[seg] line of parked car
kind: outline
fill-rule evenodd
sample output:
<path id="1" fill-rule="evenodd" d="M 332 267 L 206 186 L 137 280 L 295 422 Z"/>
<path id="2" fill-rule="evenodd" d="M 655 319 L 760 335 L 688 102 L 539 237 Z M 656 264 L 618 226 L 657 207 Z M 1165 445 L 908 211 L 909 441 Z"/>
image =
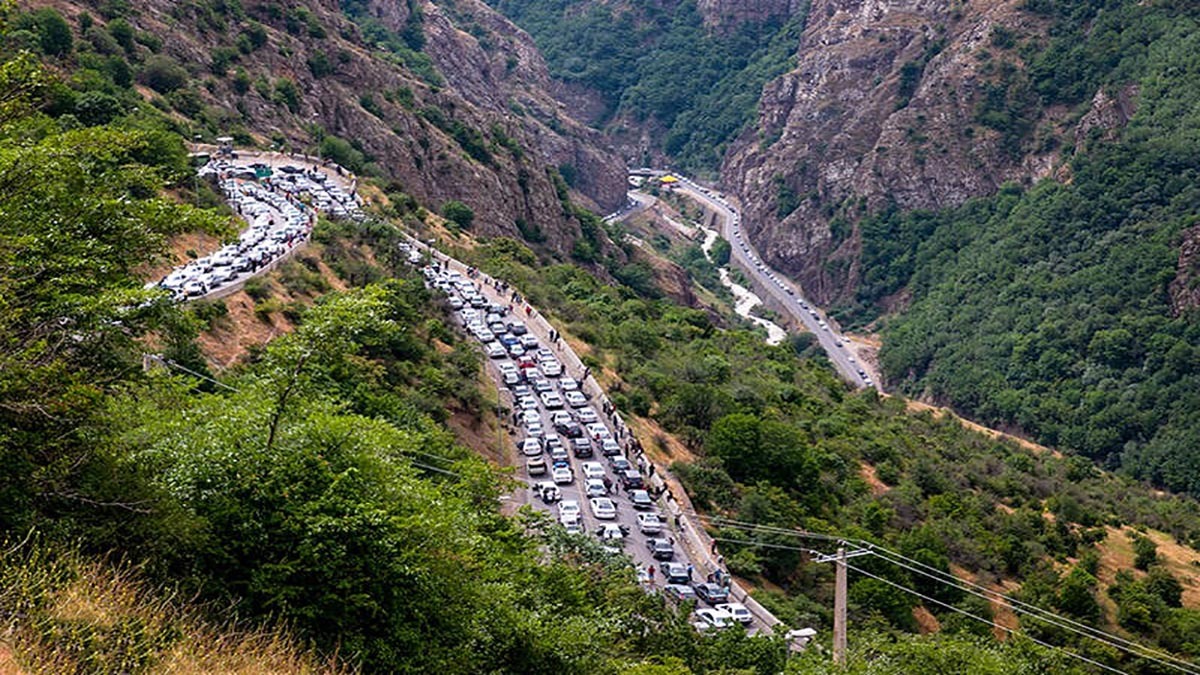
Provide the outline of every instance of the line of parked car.
<path id="1" fill-rule="evenodd" d="M 698 630 L 710 630 L 749 625 L 753 618 L 742 604 L 730 601 L 727 588 L 711 580 L 693 579 L 693 568 L 676 549 L 665 518 L 659 513 L 641 471 L 625 455 L 625 450 L 591 403 L 580 382 L 568 375 L 553 351 L 541 345 L 518 318 L 512 317 L 508 306 L 487 300 L 475 281 L 457 272 L 429 264 L 421 270 L 428 286 L 442 290 L 465 330 L 479 341 L 492 360 L 500 382 L 512 401 L 512 421 L 533 496 L 556 515 L 557 522 L 570 533 L 585 534 L 584 507 L 597 523 L 592 532 L 610 552 L 629 554 L 646 562 L 638 569 L 644 583 L 650 583 L 649 567 L 659 564 L 666 597 L 677 602 L 692 601 L 709 605 L 695 612 L 693 623 Z M 634 529 L 644 540 L 644 552 L 625 550 Z"/>
<path id="2" fill-rule="evenodd" d="M 210 162 L 199 170 L 200 177 L 217 179 L 219 188 L 227 201 L 248 224 L 235 242 L 227 244 L 217 251 L 177 267 L 154 285 L 169 290 L 177 301 L 201 297 L 256 273 L 306 239 L 311 231 L 314 218 L 310 207 L 301 201 L 302 196 L 309 198 L 318 209 L 336 217 L 363 217 L 355 198 L 330 181 L 323 172 L 284 166 L 275 175 L 264 165 L 235 165 L 222 160 Z M 260 184 L 259 180 L 268 181 L 267 186 Z"/>

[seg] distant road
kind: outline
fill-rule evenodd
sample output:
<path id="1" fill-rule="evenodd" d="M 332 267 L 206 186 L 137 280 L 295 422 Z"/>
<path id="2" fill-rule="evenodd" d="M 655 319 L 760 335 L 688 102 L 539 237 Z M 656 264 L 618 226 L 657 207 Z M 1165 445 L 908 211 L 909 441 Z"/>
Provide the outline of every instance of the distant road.
<path id="1" fill-rule="evenodd" d="M 806 300 L 799 285 L 767 266 L 741 229 L 741 215 L 726 199 L 676 173 L 650 169 L 634 169 L 629 174 L 644 177 L 661 177 L 669 174 L 679 179 L 672 188 L 703 204 L 719 216 L 721 236 L 732 244 L 731 262 L 741 268 L 758 288 L 760 294 L 775 300 L 775 305 L 782 308 L 814 335 L 839 374 L 858 388 L 872 387 L 882 391 L 878 378 L 870 378 L 869 366 L 855 359 L 848 346 L 848 340 L 829 324 L 825 312 Z"/>

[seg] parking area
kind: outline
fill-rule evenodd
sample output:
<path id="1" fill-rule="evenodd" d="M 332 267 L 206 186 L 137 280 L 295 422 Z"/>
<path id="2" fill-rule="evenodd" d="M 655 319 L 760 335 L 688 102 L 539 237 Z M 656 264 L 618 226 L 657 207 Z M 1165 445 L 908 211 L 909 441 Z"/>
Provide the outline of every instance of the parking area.
<path id="1" fill-rule="evenodd" d="M 427 285 L 444 293 L 461 328 L 477 342 L 488 357 L 487 370 L 497 384 L 508 413 L 507 425 L 520 455 L 519 475 L 526 486 L 523 501 L 552 516 L 558 525 L 577 535 L 595 537 L 611 552 L 627 556 L 644 588 L 677 603 L 693 602 L 692 624 L 704 632 L 739 627 L 755 632 L 759 629 L 749 610 L 729 598 L 730 577 L 720 569 L 702 575 L 678 539 L 679 522 L 661 510 L 661 481 L 652 480 L 654 468 L 636 449 L 636 444 L 608 402 L 587 393 L 586 374 L 555 333 L 539 337 L 529 324 L 533 311 L 510 287 L 467 268 L 458 272 L 444 260 L 421 268 Z M 421 251 L 405 243 L 411 260 L 421 260 Z"/>
<path id="2" fill-rule="evenodd" d="M 361 219 L 363 215 L 357 197 L 319 168 L 313 166 L 290 164 L 273 167 L 247 160 L 214 160 L 199 169 L 199 178 L 214 181 L 225 199 L 246 224 L 236 240 L 215 251 L 178 266 L 160 280 L 149 285 L 168 289 L 177 301 L 216 297 L 240 286 L 252 276 L 263 273 L 285 258 L 293 249 L 307 242 L 319 212 L 337 218 Z"/>

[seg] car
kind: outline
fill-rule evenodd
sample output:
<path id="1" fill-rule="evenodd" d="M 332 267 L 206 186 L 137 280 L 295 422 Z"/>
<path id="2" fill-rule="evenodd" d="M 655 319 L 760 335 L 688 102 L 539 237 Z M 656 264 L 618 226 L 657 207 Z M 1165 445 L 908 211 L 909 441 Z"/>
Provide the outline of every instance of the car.
<path id="1" fill-rule="evenodd" d="M 568 405 L 573 408 L 581 408 L 587 405 L 587 399 L 580 391 L 570 391 L 563 395 Z"/>
<path id="2" fill-rule="evenodd" d="M 642 534 L 652 535 L 661 533 L 664 525 L 663 521 L 657 513 L 638 513 L 637 519 L 639 530 Z"/>
<path id="3" fill-rule="evenodd" d="M 539 343 L 536 337 L 527 334 L 519 336 L 519 342 L 526 351 L 535 350 L 538 348 Z"/>
<path id="4" fill-rule="evenodd" d="M 569 484 L 574 481 L 574 477 L 569 467 L 559 466 L 552 471 L 551 477 L 555 484 L 562 485 Z"/>
<path id="5" fill-rule="evenodd" d="M 540 423 L 541 419 L 540 414 L 537 410 L 525 410 L 520 413 L 521 423 L 526 426 L 536 423 Z"/>
<path id="6" fill-rule="evenodd" d="M 583 531 L 582 520 L 579 515 L 572 515 L 570 516 L 564 516 L 560 518 L 559 523 L 565 528 L 568 533 L 575 534 L 581 534 Z"/>
<path id="7" fill-rule="evenodd" d="M 601 443 L 601 454 L 605 456 L 611 456 L 621 454 L 622 450 L 618 442 L 612 439 L 604 439 Z"/>
<path id="8" fill-rule="evenodd" d="M 619 474 L 632 469 L 633 465 L 627 458 L 622 455 L 609 456 L 610 466 Z"/>
<path id="9" fill-rule="evenodd" d="M 519 357 L 525 354 L 525 350 L 519 343 L 515 343 L 507 347 L 509 355 L 513 357 Z"/>
<path id="10" fill-rule="evenodd" d="M 586 437 L 577 437 L 571 439 L 572 449 L 576 457 L 582 459 L 589 458 L 594 455 L 591 442 Z"/>
<path id="11" fill-rule="evenodd" d="M 561 409 L 564 404 L 562 397 L 558 394 L 552 391 L 548 391 L 540 394 L 541 401 L 546 408 L 551 410 L 556 409 Z"/>
<path id="12" fill-rule="evenodd" d="M 675 554 L 673 545 L 668 539 L 659 537 L 651 537 L 646 540 L 647 549 L 651 552 L 652 557 L 658 560 L 663 560 L 668 561 L 673 559 Z"/>
<path id="13" fill-rule="evenodd" d="M 539 438 L 543 438 L 545 434 L 543 424 L 539 420 L 526 424 L 526 434 L 530 437 Z"/>
<path id="14" fill-rule="evenodd" d="M 560 502 L 557 508 L 558 514 L 560 517 L 568 515 L 579 515 L 581 512 L 581 508 L 579 502 L 575 500 L 565 500 Z"/>
<path id="15" fill-rule="evenodd" d="M 604 439 L 611 438 L 611 432 L 603 423 L 595 422 L 586 426 L 586 433 L 591 438 L 598 441 Z"/>
<path id="16" fill-rule="evenodd" d="M 526 464 L 527 470 L 530 476 L 543 475 L 547 473 L 547 465 L 544 457 L 539 455 L 537 456 L 528 458 Z"/>
<path id="17" fill-rule="evenodd" d="M 531 396 L 521 396 L 523 397 L 518 397 L 517 404 L 520 409 L 525 410 L 536 410 L 538 406 L 536 399 Z"/>
<path id="18" fill-rule="evenodd" d="M 579 382 L 573 378 L 565 377 L 559 380 L 560 389 L 565 393 L 572 391 L 577 391 L 579 388 Z"/>
<path id="19" fill-rule="evenodd" d="M 689 601 L 695 601 L 696 597 L 694 592 L 689 585 L 678 584 L 669 584 L 664 587 L 664 596 L 677 602 Z"/>
<path id="20" fill-rule="evenodd" d="M 194 279 L 187 282 L 183 285 L 182 290 L 188 297 L 195 297 L 203 295 L 207 292 L 207 286 L 201 281 L 197 279 Z"/>
<path id="21" fill-rule="evenodd" d="M 521 447 L 522 454 L 528 457 L 540 456 L 543 451 L 543 445 L 540 439 L 533 437 L 529 437 L 522 440 Z"/>
<path id="22" fill-rule="evenodd" d="M 554 466 L 557 467 L 570 467 L 569 456 L 566 450 L 560 445 L 550 448 L 549 453 Z"/>
<path id="23" fill-rule="evenodd" d="M 662 564 L 661 570 L 665 579 L 670 583 L 687 584 L 691 582 L 691 576 L 688 569 L 688 566 L 682 563 L 672 562 Z"/>
<path id="24" fill-rule="evenodd" d="M 561 492 L 556 484 L 548 481 L 543 481 L 534 485 L 535 494 L 545 503 L 549 504 L 557 502 L 561 499 Z"/>
<path id="25" fill-rule="evenodd" d="M 603 480 L 595 478 L 588 478 L 585 482 L 585 493 L 587 497 L 603 497 L 608 495 L 608 489 L 604 483 Z"/>
<path id="26" fill-rule="evenodd" d="M 514 335 L 520 336 L 525 335 L 528 331 L 527 327 L 522 323 L 518 321 L 508 322 L 507 326 L 508 330 Z"/>
<path id="27" fill-rule="evenodd" d="M 722 611 L 729 615 L 732 620 L 747 626 L 752 623 L 752 615 L 748 609 L 741 603 L 732 602 L 730 603 L 723 603 L 715 605 L 715 609 Z"/>
<path id="28" fill-rule="evenodd" d="M 598 519 L 610 520 L 616 518 L 617 512 L 617 508 L 613 500 L 607 497 L 592 497 L 589 502 L 593 515 Z"/>
<path id="29" fill-rule="evenodd" d="M 654 502 L 647 491 L 643 489 L 634 489 L 628 493 L 629 498 L 632 505 L 635 509 L 642 510 L 654 509 Z"/>
<path id="30" fill-rule="evenodd" d="M 521 382 L 520 377 L 516 372 L 507 371 L 502 374 L 503 381 L 506 386 L 513 387 Z"/>
<path id="31" fill-rule="evenodd" d="M 636 469 L 630 469 L 625 471 L 618 473 L 618 479 L 621 483 L 622 487 L 628 490 L 633 489 L 644 489 L 645 485 L 641 475 Z"/>
<path id="32" fill-rule="evenodd" d="M 542 363 L 540 369 L 543 375 L 548 378 L 555 378 L 561 376 L 563 369 L 560 363 L 554 360 L 550 360 Z"/>
<path id="33" fill-rule="evenodd" d="M 623 524 L 611 523 L 607 523 L 599 525 L 595 532 L 597 537 L 603 541 L 620 541 L 623 545 L 623 539 L 627 536 L 629 531 L 627 526 Z"/>
<path id="34" fill-rule="evenodd" d="M 556 434 L 545 439 L 544 444 L 547 451 L 552 451 L 556 449 L 562 450 L 564 446 L 562 440 Z"/>
<path id="35" fill-rule="evenodd" d="M 708 603 L 714 605 L 727 602 L 729 598 L 729 592 L 724 587 L 714 583 L 699 583 L 694 585 L 694 589 L 698 597 Z"/>
<path id="36" fill-rule="evenodd" d="M 575 411 L 576 419 L 582 424 L 590 424 L 599 422 L 599 418 L 594 409 L 590 407 L 582 407 Z"/>
<path id="37" fill-rule="evenodd" d="M 732 617 L 725 613 L 714 609 L 699 609 L 694 613 L 698 620 L 692 624 L 700 631 L 722 630 L 728 628 L 733 624 Z"/>
<path id="38" fill-rule="evenodd" d="M 605 475 L 605 470 L 599 462 L 592 461 L 588 462 L 583 462 L 581 465 L 582 471 L 585 477 L 591 479 L 602 479 Z"/>
<path id="39" fill-rule="evenodd" d="M 540 363 L 556 359 L 554 353 L 550 350 L 546 348 L 539 348 L 533 355 L 536 360 Z"/>

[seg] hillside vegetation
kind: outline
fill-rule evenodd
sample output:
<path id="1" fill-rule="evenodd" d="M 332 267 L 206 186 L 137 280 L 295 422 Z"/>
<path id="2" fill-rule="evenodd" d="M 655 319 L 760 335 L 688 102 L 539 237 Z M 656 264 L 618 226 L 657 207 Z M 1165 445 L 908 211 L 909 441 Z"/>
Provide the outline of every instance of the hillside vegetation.
<path id="1" fill-rule="evenodd" d="M 1111 133 L 1098 128 L 1070 149 L 1069 177 L 1062 182 L 1047 180 L 1026 190 L 1012 184 L 994 196 L 939 213 L 886 211 L 862 223 L 864 280 L 858 300 L 869 306 L 904 289 L 912 303 L 885 323 L 882 362 L 890 382 L 900 390 L 947 403 L 987 423 L 1022 429 L 1036 439 L 1174 490 L 1200 494 L 1200 457 L 1192 442 L 1200 431 L 1200 335 L 1193 298 L 1194 262 L 1179 263 L 1181 247 L 1194 238 L 1200 191 L 1200 149 L 1195 132 L 1200 119 L 1195 103 L 1200 90 L 1196 8 L 1184 3 L 1087 3 L 1029 3 L 1057 21 L 1056 37 L 1041 50 L 1030 44 L 1028 73 L 1017 75 L 1047 104 L 1085 104 L 1086 93 L 1104 85 L 1112 98 L 1135 84 L 1137 111 L 1125 128 Z"/>
<path id="2" fill-rule="evenodd" d="M 604 113 L 594 122 L 600 126 L 614 118 L 627 117 L 663 130 L 661 149 L 687 169 L 712 172 L 720 165 L 726 145 L 753 119 L 764 83 L 788 69 L 804 24 L 803 14 L 790 19 L 740 23 L 730 34 L 714 34 L 707 30 L 693 0 L 664 4 L 648 3 L 618 4 L 597 3 L 586 0 L 494 0 L 490 3 L 531 34 L 549 64 L 552 76 L 598 93 L 604 104 Z"/>
<path id="3" fill-rule="evenodd" d="M 591 346 L 585 361 L 597 372 L 612 369 L 612 400 L 629 414 L 652 418 L 700 458 L 673 464 L 696 504 L 711 516 L 780 529 L 767 530 L 715 520 L 709 523 L 732 572 L 784 589 L 758 597 L 794 625 L 830 626 L 831 569 L 813 564 L 801 549 L 830 546 L 790 535 L 792 528 L 875 542 L 943 571 L 960 570 L 987 587 L 1015 582 L 1023 599 L 1093 625 L 1102 623 L 1191 657 L 1200 609 L 1181 607 L 1184 584 L 1191 594 L 1200 588 L 1187 563 L 1200 560 L 1193 549 L 1171 573 L 1145 529 L 1159 530 L 1192 547 L 1200 543 L 1200 504 L 1188 499 L 1157 495 L 1143 485 L 1098 470 L 1084 458 L 1061 457 L 982 436 L 949 417 L 909 412 L 903 399 L 847 390 L 805 337 L 771 348 L 755 330 L 718 328 L 709 314 L 605 284 L 574 267 L 537 265 L 532 253 L 505 239 L 464 254 L 499 277 L 515 280 L 531 301 Z M 880 581 L 851 574 L 851 602 L 857 624 L 916 633 L 916 599 Z M 862 568 L 972 614 L 991 617 L 993 610 L 986 602 L 869 557 Z M 1118 583 L 1100 583 L 1111 532 L 1146 552 L 1118 575 Z M 988 635 L 989 628 L 939 606 L 924 602 L 947 634 Z M 1082 639 L 1077 646 L 1092 657 L 1120 668 L 1138 663 Z M 1078 639 L 1032 620 L 1022 626 L 1032 635 L 1063 645 Z M 660 437 L 657 450 L 669 458 L 670 444 Z"/>

